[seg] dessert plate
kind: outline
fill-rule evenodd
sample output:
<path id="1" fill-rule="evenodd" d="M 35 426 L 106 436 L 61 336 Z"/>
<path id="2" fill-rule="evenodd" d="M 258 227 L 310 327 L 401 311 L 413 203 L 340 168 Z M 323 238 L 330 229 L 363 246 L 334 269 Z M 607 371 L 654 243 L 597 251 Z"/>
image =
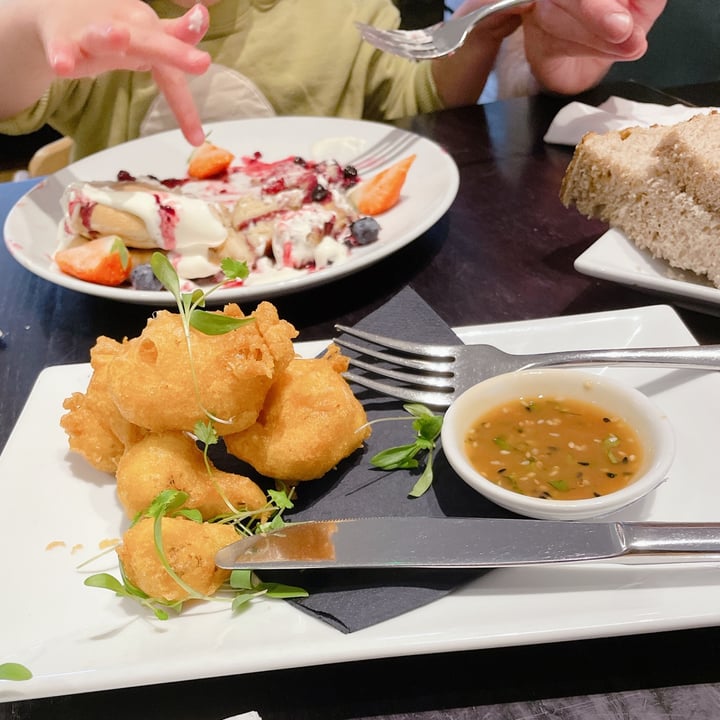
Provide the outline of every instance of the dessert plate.
<path id="1" fill-rule="evenodd" d="M 610 229 L 605 233 L 576 259 L 574 265 L 575 269 L 584 274 L 602 279 L 613 281 L 674 298 L 678 303 L 713 314 L 720 314 L 720 290 L 693 273 L 672 268 L 664 261 L 653 257 L 645 250 L 640 249 L 620 231 L 616 229 Z"/>
<path id="2" fill-rule="evenodd" d="M 114 180 L 121 169 L 135 175 L 149 174 L 161 178 L 184 177 L 191 149 L 179 131 L 169 131 L 116 146 L 78 161 L 46 178 L 20 199 L 9 213 L 4 228 L 5 243 L 12 256 L 31 272 L 55 284 L 84 293 L 126 302 L 154 305 L 175 305 L 169 292 L 140 291 L 129 287 L 108 287 L 79 280 L 60 272 L 52 259 L 57 240 L 57 229 L 62 216 L 60 201 L 65 187 L 73 181 Z M 220 290 L 211 295 L 214 303 L 255 301 L 296 292 L 335 280 L 365 268 L 395 252 L 420 236 L 445 213 L 455 198 L 459 184 L 459 172 L 451 156 L 438 145 L 418 135 L 407 133 L 416 139 L 405 154 L 416 153 L 416 159 L 409 173 L 398 205 L 376 218 L 381 226 L 379 241 L 370 245 L 354 248 L 346 261 L 319 270 L 284 276 L 272 276 L 270 280 Z M 335 118 L 297 117 L 275 117 L 223 122 L 208 125 L 207 130 L 214 143 L 230 150 L 237 156 L 251 155 L 259 150 L 268 162 L 289 156 L 300 156 L 310 159 L 327 159 L 330 155 L 343 164 L 384 138 L 394 129 L 381 123 Z"/>
<path id="3" fill-rule="evenodd" d="M 101 572 L 118 573 L 114 553 L 97 558 L 101 546 L 121 533 L 123 523 L 112 477 L 92 470 L 81 458 L 68 452 L 66 437 L 59 425 L 63 400 L 74 391 L 83 391 L 91 372 L 88 364 L 50 367 L 41 374 L 0 458 L 0 543 L 7 550 L 0 555 L 0 576 L 13 579 L 0 594 L 0 617 L 5 617 L 0 662 L 21 662 L 34 673 L 30 681 L 0 683 L 0 702 L 383 657 L 458 651 L 710 626 L 720 624 L 720 574 L 705 563 L 667 566 L 551 566 L 490 571 L 435 602 L 347 635 L 285 601 L 261 600 L 234 617 L 225 603 L 202 603 L 163 623 L 109 592 L 83 586 L 86 575 Z M 612 516 L 621 520 L 718 521 L 720 502 L 715 474 L 720 407 L 712 400 L 720 395 L 720 374 L 640 368 L 596 369 L 636 385 L 667 413 L 677 432 L 677 456 L 668 480 L 642 502 Z M 490 342 L 510 352 L 615 346 L 687 345 L 696 342 L 674 311 L 666 305 L 611 312 L 462 328 L 456 331 L 465 342 Z M 315 355 L 325 343 L 298 344 L 304 354 Z"/>

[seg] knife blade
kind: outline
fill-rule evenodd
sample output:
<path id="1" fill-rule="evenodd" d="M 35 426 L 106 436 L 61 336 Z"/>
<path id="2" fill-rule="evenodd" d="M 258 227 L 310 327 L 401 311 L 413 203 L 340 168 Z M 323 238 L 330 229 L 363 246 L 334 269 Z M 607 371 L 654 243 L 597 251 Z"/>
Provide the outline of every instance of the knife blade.
<path id="1" fill-rule="evenodd" d="M 365 518 L 289 523 L 279 530 L 245 538 L 221 549 L 216 556 L 216 565 L 225 569 L 282 570 L 319 569 L 484 568 L 595 561 L 645 563 L 702 561 L 720 562 L 720 523 L 578 522 L 519 519 L 396 517 Z"/>

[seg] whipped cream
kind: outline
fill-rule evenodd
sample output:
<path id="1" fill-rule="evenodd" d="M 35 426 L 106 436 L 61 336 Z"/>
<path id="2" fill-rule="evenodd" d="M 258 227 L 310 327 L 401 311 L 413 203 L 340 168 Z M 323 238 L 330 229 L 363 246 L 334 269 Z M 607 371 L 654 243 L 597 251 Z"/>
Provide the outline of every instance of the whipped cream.
<path id="1" fill-rule="evenodd" d="M 212 275 L 218 271 L 220 265 L 210 260 L 210 249 L 220 247 L 226 240 L 228 231 L 218 210 L 210 203 L 202 199 L 170 191 L 161 186 L 144 186 L 140 189 L 122 189 L 122 183 L 75 183 L 66 189 L 63 199 L 67 212 L 61 227 L 60 246 L 67 246 L 83 227 L 89 235 L 98 234 L 93 228 L 92 209 L 98 205 L 128 214 L 141 221 L 147 233 L 146 241 L 125 242 L 131 247 L 154 248 L 168 251 L 172 260 L 181 276 L 194 278 Z"/>

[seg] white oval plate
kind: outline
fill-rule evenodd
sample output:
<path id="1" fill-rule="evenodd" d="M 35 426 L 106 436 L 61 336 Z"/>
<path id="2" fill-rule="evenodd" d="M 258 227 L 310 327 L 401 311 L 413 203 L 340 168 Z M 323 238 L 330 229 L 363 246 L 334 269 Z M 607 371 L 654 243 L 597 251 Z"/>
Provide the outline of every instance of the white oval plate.
<path id="1" fill-rule="evenodd" d="M 118 145 L 78 161 L 45 179 L 19 200 L 9 213 L 4 228 L 5 243 L 12 256 L 27 269 L 50 282 L 83 293 L 131 303 L 158 305 L 175 305 L 169 292 L 140 291 L 129 287 L 108 287 L 79 280 L 60 272 L 52 259 L 62 212 L 60 202 L 64 189 L 71 181 L 114 180 L 121 169 L 135 175 L 149 174 L 161 178 L 184 177 L 191 149 L 179 131 L 170 131 Z M 359 271 L 395 252 L 417 238 L 437 221 L 452 204 L 459 186 L 459 172 L 451 156 L 438 145 L 421 136 L 408 133 L 417 139 L 406 151 L 415 153 L 417 157 L 409 173 L 398 205 L 376 218 L 381 226 L 380 239 L 374 244 L 353 249 L 347 261 L 323 269 L 252 285 L 225 288 L 213 293 L 212 300 L 217 303 L 254 301 L 292 293 L 329 282 Z M 312 159 L 316 145 L 332 139 L 352 138 L 364 147 L 370 147 L 394 129 L 390 125 L 349 119 L 306 117 L 277 117 L 223 122 L 206 126 L 212 142 L 228 149 L 238 157 L 261 151 L 265 160 L 271 161 L 294 155 Z"/>

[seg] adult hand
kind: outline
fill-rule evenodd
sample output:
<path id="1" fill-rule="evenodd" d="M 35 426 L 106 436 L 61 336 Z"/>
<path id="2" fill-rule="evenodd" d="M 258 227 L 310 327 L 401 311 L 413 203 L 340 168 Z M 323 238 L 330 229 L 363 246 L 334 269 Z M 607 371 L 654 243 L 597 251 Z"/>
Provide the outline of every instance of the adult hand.
<path id="1" fill-rule="evenodd" d="M 664 9 L 667 0 L 538 0 L 523 13 L 523 26 L 526 55 L 536 79 L 547 89 L 570 94 L 584 90 L 598 82 L 614 62 L 636 60 L 647 50 L 647 33 Z"/>

